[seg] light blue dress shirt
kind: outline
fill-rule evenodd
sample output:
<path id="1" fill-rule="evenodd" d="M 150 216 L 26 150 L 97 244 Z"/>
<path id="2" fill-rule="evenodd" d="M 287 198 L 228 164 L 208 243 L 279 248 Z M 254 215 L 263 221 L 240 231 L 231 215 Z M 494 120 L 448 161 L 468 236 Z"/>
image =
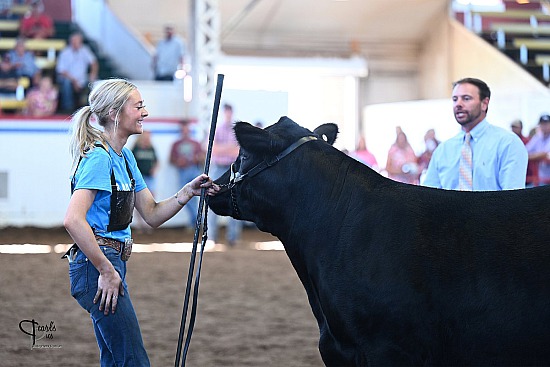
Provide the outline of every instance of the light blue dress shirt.
<path id="1" fill-rule="evenodd" d="M 516 189 L 524 188 L 525 184 L 528 156 L 525 146 L 517 135 L 504 129 L 490 124 L 484 118 L 471 132 L 471 145 L 473 153 L 473 191 L 490 191 Z M 458 190 L 459 184 L 459 164 L 461 149 L 466 134 L 462 130 L 459 134 L 439 145 L 434 152 L 423 180 L 422 185 L 431 187 L 447 189 Z"/>

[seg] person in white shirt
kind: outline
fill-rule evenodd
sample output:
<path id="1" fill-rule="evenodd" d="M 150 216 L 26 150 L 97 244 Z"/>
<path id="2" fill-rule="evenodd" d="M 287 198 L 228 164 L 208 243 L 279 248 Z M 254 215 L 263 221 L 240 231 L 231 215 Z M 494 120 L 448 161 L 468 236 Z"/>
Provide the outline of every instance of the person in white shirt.
<path id="1" fill-rule="evenodd" d="M 156 48 L 156 52 L 153 58 L 153 68 L 155 76 L 155 80 L 164 81 L 170 81 L 174 79 L 174 75 L 177 70 L 183 66 L 184 58 L 186 50 L 185 44 L 183 40 L 174 34 L 174 28 L 168 25 L 164 29 L 166 37 L 158 42 Z"/>
<path id="2" fill-rule="evenodd" d="M 60 105 L 62 112 L 71 113 L 80 106 L 78 100 L 82 92 L 86 89 L 88 84 L 96 80 L 99 67 L 95 56 L 88 46 L 83 44 L 83 35 L 77 32 L 72 34 L 69 39 L 69 45 L 61 51 L 56 64 L 57 82 L 59 86 L 60 96 Z"/>

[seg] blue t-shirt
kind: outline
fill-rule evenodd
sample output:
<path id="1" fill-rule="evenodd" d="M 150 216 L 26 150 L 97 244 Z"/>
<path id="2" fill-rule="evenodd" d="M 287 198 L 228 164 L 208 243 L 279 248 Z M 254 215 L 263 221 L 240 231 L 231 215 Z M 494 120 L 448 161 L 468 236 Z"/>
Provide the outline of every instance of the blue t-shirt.
<path id="1" fill-rule="evenodd" d="M 103 237 L 110 238 L 124 242 L 125 239 L 131 237 L 130 225 L 125 230 L 107 232 L 107 227 L 109 223 L 109 218 L 111 202 L 111 170 L 113 169 L 118 191 L 131 191 L 131 181 L 126 169 L 125 158 L 135 181 L 135 193 L 139 192 L 147 187 L 143 178 L 137 166 L 136 160 L 132 153 L 128 148 L 124 147 L 122 151 L 124 157 L 119 156 L 109 147 L 109 153 L 100 147 L 96 147 L 82 159 L 74 176 L 75 183 L 74 190 L 85 189 L 98 190 L 93 203 L 86 215 L 87 221 L 95 232 Z"/>

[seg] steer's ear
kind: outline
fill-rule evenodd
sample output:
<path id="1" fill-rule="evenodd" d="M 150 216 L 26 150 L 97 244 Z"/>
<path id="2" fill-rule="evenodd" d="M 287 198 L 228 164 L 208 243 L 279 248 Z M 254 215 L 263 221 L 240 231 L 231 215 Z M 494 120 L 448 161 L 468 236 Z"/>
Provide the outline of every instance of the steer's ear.
<path id="1" fill-rule="evenodd" d="M 324 140 L 328 143 L 332 145 L 335 141 L 337 137 L 338 131 L 338 127 L 336 124 L 332 123 L 327 123 L 321 125 L 314 130 L 314 133 Z"/>
<path id="2" fill-rule="evenodd" d="M 240 146 L 249 152 L 262 153 L 268 152 L 270 148 L 270 133 L 260 128 L 254 126 L 246 122 L 239 121 L 235 123 L 234 128 L 235 136 Z"/>

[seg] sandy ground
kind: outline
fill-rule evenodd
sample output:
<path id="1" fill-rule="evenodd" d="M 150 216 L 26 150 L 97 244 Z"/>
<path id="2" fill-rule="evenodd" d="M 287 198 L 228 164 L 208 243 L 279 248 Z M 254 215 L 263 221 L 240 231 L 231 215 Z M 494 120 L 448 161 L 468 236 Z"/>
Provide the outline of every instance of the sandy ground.
<path id="1" fill-rule="evenodd" d="M 201 278 L 198 314 L 186 366 L 323 366 L 317 347 L 318 330 L 303 288 L 284 251 L 259 251 L 251 249 L 251 242 L 275 239 L 252 228 L 246 228 L 240 244 L 224 251 L 205 253 Z M 0 365 L 5 367 L 16 366 L 98 366 L 98 350 L 89 316 L 69 294 L 68 263 L 55 253 L 45 254 L 0 254 Z M 190 253 L 157 253 L 133 253 L 129 263 L 128 284 L 140 323 L 145 344 L 153 366 L 174 366 Z M 0 230 L 0 244 L 25 243 L 49 244 L 70 243 L 70 238 L 63 229 L 5 228 Z M 152 234 L 135 234 L 136 243 L 167 242 L 192 242 L 194 232 L 182 228 L 156 229 Z M 25 320 L 21 325 L 26 332 L 31 330 L 31 320 L 35 320 L 47 336 L 34 342 L 38 348 L 31 349 L 32 339 L 20 330 L 20 323 Z"/>

